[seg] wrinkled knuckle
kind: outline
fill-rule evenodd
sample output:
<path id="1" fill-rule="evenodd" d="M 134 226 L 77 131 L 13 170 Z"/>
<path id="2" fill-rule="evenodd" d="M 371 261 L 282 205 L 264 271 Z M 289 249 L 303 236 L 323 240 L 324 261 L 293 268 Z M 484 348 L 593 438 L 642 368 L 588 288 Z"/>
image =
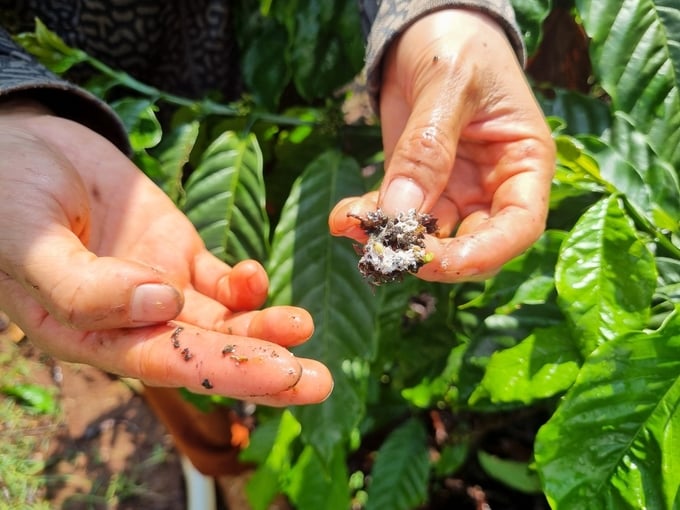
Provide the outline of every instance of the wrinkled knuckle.
<path id="1" fill-rule="evenodd" d="M 453 147 L 450 141 L 450 135 L 434 125 L 412 131 L 399 146 L 395 153 L 395 159 L 407 171 L 417 173 L 428 171 L 436 174 L 439 169 L 452 167 L 454 158 Z"/>

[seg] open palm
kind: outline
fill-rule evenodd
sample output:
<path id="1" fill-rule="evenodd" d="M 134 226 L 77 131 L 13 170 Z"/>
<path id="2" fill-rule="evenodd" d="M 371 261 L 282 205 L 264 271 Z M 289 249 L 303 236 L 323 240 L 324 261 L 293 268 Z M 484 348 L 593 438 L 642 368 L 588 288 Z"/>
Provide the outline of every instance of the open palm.
<path id="1" fill-rule="evenodd" d="M 229 267 L 210 254 L 186 216 L 113 145 L 86 127 L 30 109 L 0 116 L 0 180 L 5 183 L 0 192 L 0 307 L 8 312 L 34 342 L 61 359 L 91 364 L 107 371 L 139 378 L 150 385 L 184 386 L 194 391 L 215 393 L 273 405 L 319 402 L 327 396 L 333 384 L 326 368 L 316 361 L 296 358 L 285 348 L 307 341 L 314 329 L 310 314 L 296 307 L 275 307 L 257 311 L 266 299 L 268 280 L 262 267 L 252 260 Z"/>

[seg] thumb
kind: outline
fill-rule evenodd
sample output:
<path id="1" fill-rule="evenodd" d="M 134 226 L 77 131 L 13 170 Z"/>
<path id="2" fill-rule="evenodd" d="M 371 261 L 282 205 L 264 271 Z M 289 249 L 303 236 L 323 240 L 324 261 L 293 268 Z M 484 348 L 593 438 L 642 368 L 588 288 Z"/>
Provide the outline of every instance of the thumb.
<path id="1" fill-rule="evenodd" d="M 427 18 L 422 22 L 416 23 L 391 47 L 386 56 L 380 98 L 380 114 L 386 162 L 385 177 L 381 186 L 378 206 L 390 214 L 413 208 L 423 212 L 430 212 L 446 187 L 453 169 L 458 141 L 462 131 L 472 118 L 480 100 L 474 70 L 460 53 L 448 50 L 446 45 L 419 43 L 439 34 L 427 22 Z"/>
<path id="2" fill-rule="evenodd" d="M 439 82 L 446 78 L 439 77 L 427 85 L 409 107 L 409 101 L 397 91 L 386 89 L 381 97 L 381 116 L 386 157 L 386 171 L 380 190 L 378 204 L 388 215 L 413 208 L 428 213 L 436 204 L 450 179 L 456 157 L 456 150 L 463 122 L 466 122 L 466 109 L 460 100 L 451 97 L 451 88 Z"/>
<path id="3" fill-rule="evenodd" d="M 34 239 L 29 249 L 12 265 L 10 276 L 21 285 L 33 302 L 37 301 L 47 312 L 60 322 L 78 330 L 98 330 L 114 328 L 142 326 L 175 318 L 183 307 L 183 294 L 156 269 L 133 261 L 110 257 L 98 257 L 83 246 L 78 238 L 64 227 Z M 21 314 L 21 307 L 15 302 L 11 307 Z"/>

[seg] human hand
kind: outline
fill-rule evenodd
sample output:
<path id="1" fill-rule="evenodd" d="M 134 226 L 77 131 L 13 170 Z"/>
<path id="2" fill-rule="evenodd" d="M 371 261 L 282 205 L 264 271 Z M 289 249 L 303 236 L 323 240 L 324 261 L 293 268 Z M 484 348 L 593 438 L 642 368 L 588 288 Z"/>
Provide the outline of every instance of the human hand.
<path id="1" fill-rule="evenodd" d="M 305 342 L 313 334 L 313 321 L 306 311 L 293 307 L 274 307 L 256 311 L 266 300 L 268 281 L 263 268 L 254 261 L 244 261 L 231 268 L 209 253 L 186 216 L 112 144 L 82 125 L 49 114 L 36 104 L 6 105 L 0 107 L 0 307 L 8 313 L 34 343 L 61 360 L 90 364 L 111 373 L 137 378 L 150 385 L 188 388 L 195 392 L 218 394 L 268 405 L 308 404 L 322 401 L 331 392 L 332 380 L 327 368 L 314 360 L 296 358 L 285 348 Z"/>
<path id="2" fill-rule="evenodd" d="M 354 217 L 379 208 L 390 215 L 413 208 L 420 212 L 428 212 L 438 219 L 439 237 L 426 236 L 426 248 L 434 259 L 419 270 L 418 277 L 426 280 L 448 282 L 484 279 L 496 273 L 504 263 L 526 250 L 543 233 L 548 207 L 548 199 L 555 163 L 555 148 L 545 120 L 505 34 L 494 21 L 482 14 L 462 9 L 447 9 L 434 12 L 415 22 L 391 46 L 384 60 L 380 100 L 380 110 L 386 170 L 380 190 L 360 197 L 346 198 L 335 207 L 329 218 L 330 233 L 349 237 L 363 243 L 367 237 Z"/>

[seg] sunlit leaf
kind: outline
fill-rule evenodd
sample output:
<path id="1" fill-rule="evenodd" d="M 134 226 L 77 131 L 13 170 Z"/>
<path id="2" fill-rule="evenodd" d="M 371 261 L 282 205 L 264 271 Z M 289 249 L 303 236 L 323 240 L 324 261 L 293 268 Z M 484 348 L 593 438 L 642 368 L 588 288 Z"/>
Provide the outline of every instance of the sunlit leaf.
<path id="1" fill-rule="evenodd" d="M 14 39 L 28 52 L 34 56 L 42 64 L 56 74 L 61 74 L 67 71 L 75 65 L 87 60 L 87 54 L 81 50 L 69 47 L 58 35 L 48 29 L 41 20 L 36 18 L 35 23 L 35 31 L 31 33 L 25 33 L 17 35 Z"/>
<path id="2" fill-rule="evenodd" d="M 262 171 L 262 158 L 255 135 L 242 135 L 229 131 L 221 135 L 206 149 L 198 166 L 185 184 L 186 198 L 182 207 L 201 235 L 209 250 L 220 258 L 231 264 L 250 258 L 263 262 L 267 259 L 269 223 L 265 208 L 265 195 Z"/>
<path id="3" fill-rule="evenodd" d="M 613 195 L 602 199 L 586 211 L 562 245 L 562 251 L 555 270 L 556 284 L 561 309 L 569 319 L 575 337 L 578 341 L 581 354 L 585 357 L 598 345 L 628 330 L 644 328 L 649 315 L 649 309 L 656 282 L 656 272 L 652 255 L 637 234 L 631 220 L 627 217 L 617 196 Z"/>
<path id="4" fill-rule="evenodd" d="M 581 357 L 571 337 L 562 325 L 549 328 L 537 329 L 528 337 L 513 347 L 496 352 L 491 356 L 481 383 L 472 395 L 471 404 L 483 398 L 489 398 L 492 403 L 499 404 L 521 403 L 528 405 L 538 400 L 554 396 L 566 391 L 573 383 L 579 371 L 581 363 Z"/>
<path id="5" fill-rule="evenodd" d="M 654 150 L 677 168 L 680 160 L 680 9 L 676 0 L 576 0 L 576 5 L 586 31 L 591 39 L 590 52 L 595 75 L 613 103 L 613 109 L 625 111 L 635 120 L 637 129 L 648 134 Z"/>
<path id="6" fill-rule="evenodd" d="M 356 267 L 358 258 L 351 242 L 331 236 L 328 232 L 328 215 L 336 203 L 343 197 L 361 194 L 363 190 L 359 167 L 355 161 L 335 151 L 327 151 L 312 162 L 294 185 L 275 231 L 272 249 L 272 256 L 268 269 L 270 276 L 270 295 L 272 304 L 293 304 L 305 308 L 312 314 L 316 327 L 313 337 L 294 351 L 299 355 L 320 360 L 331 369 L 335 382 L 334 390 L 329 399 L 319 405 L 296 408 L 293 413 L 303 425 L 302 437 L 318 451 L 324 461 L 329 461 L 337 444 L 346 440 L 362 415 L 364 407 L 366 378 L 368 374 L 367 362 L 375 356 L 375 343 L 371 341 L 375 318 L 376 300 L 368 284 L 363 280 Z"/>
<path id="7" fill-rule="evenodd" d="M 614 117 L 614 122 L 604 136 L 607 141 L 620 155 L 630 165 L 638 172 L 648 191 L 650 206 L 646 209 L 638 202 L 634 202 L 640 209 L 647 212 L 650 219 L 660 230 L 678 231 L 679 227 L 678 222 L 680 215 L 680 183 L 676 169 L 670 164 L 658 157 L 656 153 L 651 148 L 647 134 L 637 130 L 631 118 L 619 111 Z M 633 201 L 635 196 L 626 196 L 629 200 Z"/>
<path id="8" fill-rule="evenodd" d="M 526 304 L 538 304 L 545 303 L 549 296 L 554 290 L 554 269 L 560 246 L 565 236 L 565 232 L 553 231 L 547 232 L 525 253 L 506 264 L 498 275 L 486 282 L 484 292 L 473 300 L 461 306 L 461 310 L 473 307 L 494 306 L 497 313 L 507 313 Z"/>
<path id="9" fill-rule="evenodd" d="M 618 337 L 598 348 L 586 361 L 574 385 L 554 415 L 539 431 L 536 442 L 536 461 L 551 508 L 574 510 L 676 509 L 679 501 L 680 473 L 680 314 L 676 313 L 659 330 L 650 332 L 631 332 Z"/>

